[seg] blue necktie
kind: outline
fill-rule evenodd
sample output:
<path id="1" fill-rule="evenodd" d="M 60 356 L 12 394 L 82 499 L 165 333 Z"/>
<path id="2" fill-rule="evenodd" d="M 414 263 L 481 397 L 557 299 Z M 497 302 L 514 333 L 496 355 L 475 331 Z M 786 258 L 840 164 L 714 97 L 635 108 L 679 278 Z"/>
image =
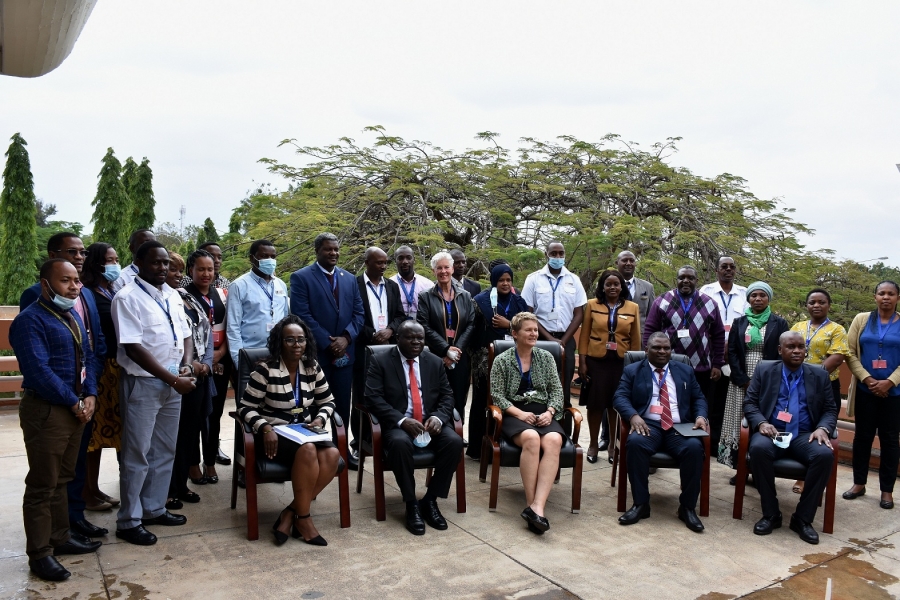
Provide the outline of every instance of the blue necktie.
<path id="1" fill-rule="evenodd" d="M 786 431 L 791 433 L 795 437 L 799 437 L 800 408 L 799 393 L 799 387 L 803 383 L 794 384 L 800 377 L 803 369 L 799 369 L 788 377 L 790 394 L 788 401 L 788 411 L 792 416 L 791 421 L 786 424 Z"/>

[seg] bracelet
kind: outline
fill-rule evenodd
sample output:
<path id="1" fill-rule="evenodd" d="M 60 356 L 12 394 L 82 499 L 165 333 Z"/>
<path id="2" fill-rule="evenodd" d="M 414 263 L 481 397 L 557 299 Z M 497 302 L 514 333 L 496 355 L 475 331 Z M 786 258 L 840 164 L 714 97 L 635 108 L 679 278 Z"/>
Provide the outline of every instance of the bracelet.
<path id="1" fill-rule="evenodd" d="M 169 386 L 174 388 L 177 383 L 177 381 L 179 377 L 178 375 L 175 375 L 175 379 L 173 381 Z"/>

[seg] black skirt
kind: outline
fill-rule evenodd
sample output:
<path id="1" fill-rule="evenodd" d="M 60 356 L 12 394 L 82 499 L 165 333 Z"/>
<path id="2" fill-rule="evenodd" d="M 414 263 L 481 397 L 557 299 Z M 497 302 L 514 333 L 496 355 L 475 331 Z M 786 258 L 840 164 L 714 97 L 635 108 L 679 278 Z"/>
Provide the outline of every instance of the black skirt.
<path id="1" fill-rule="evenodd" d="M 555 419 L 551 420 L 550 424 L 542 427 L 531 425 L 519 419 L 509 415 L 504 415 L 502 426 L 502 434 L 511 441 L 514 436 L 526 430 L 533 430 L 538 432 L 542 436 L 548 433 L 558 433 L 564 437 L 566 437 L 560 422 Z M 525 412 L 531 412 L 537 416 L 547 411 L 547 405 L 540 402 L 514 402 L 513 406 Z"/>
<path id="2" fill-rule="evenodd" d="M 287 468 L 292 468 L 297 449 L 302 445 L 290 439 L 276 433 L 278 444 L 275 457 L 271 460 Z M 257 460 L 267 459 L 265 452 L 264 434 L 255 434 L 255 451 Z M 318 448 L 329 448 L 336 447 L 332 441 L 320 441 L 318 442 L 306 442 L 312 444 Z"/>
<path id="3" fill-rule="evenodd" d="M 624 367 L 624 360 L 614 351 L 608 351 L 605 357 L 599 358 L 584 356 L 588 372 L 590 383 L 582 381 L 582 392 L 578 403 L 590 410 L 603 410 L 612 407 L 612 401 L 622 375 Z"/>

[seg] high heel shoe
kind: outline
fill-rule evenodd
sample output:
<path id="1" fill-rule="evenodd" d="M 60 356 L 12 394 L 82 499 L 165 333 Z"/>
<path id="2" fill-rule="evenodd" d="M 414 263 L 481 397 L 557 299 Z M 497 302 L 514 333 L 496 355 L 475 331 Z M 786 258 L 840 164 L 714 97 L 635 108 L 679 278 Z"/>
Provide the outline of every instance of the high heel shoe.
<path id="1" fill-rule="evenodd" d="M 321 535 L 317 535 L 316 537 L 309 540 L 305 539 L 299 531 L 295 522 L 292 526 L 292 536 L 295 538 L 300 539 L 306 543 L 311 545 L 322 546 L 327 546 L 327 542 Z M 296 515 L 295 513 L 294 520 L 305 519 L 310 518 L 311 514 L 301 515 Z"/>
<path id="2" fill-rule="evenodd" d="M 593 464 L 597 463 L 598 459 L 598 455 L 599 449 L 595 447 L 589 447 L 586 454 L 586 459 L 588 463 Z"/>
<path id="3" fill-rule="evenodd" d="M 282 517 L 285 511 L 289 511 L 293 513 L 294 511 L 292 507 L 288 506 L 280 513 L 275 522 L 272 528 L 272 531 L 275 538 L 275 544 L 279 546 L 284 544 L 289 538 L 288 535 L 278 530 L 278 526 L 280 525 Z"/>

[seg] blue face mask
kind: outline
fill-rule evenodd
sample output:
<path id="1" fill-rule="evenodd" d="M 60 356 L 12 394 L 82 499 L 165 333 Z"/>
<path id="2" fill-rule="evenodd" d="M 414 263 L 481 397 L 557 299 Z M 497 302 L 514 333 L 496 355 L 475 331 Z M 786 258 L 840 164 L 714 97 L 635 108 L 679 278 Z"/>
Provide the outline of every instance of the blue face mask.
<path id="1" fill-rule="evenodd" d="M 273 275 L 275 271 L 277 262 L 276 259 L 265 258 L 265 259 L 258 260 L 258 267 L 261 272 L 268 276 Z"/>
<path id="2" fill-rule="evenodd" d="M 121 268 L 119 264 L 113 264 L 111 265 L 105 265 L 105 269 L 103 275 L 106 280 L 110 282 L 116 281 L 120 276 L 121 272 Z"/>
<path id="3" fill-rule="evenodd" d="M 51 300 L 58 308 L 64 311 L 70 310 L 74 307 L 76 300 L 57 294 L 47 281 L 48 290 L 49 289 L 52 296 Z"/>
<path id="4" fill-rule="evenodd" d="M 565 265 L 565 258 L 549 258 L 548 265 L 553 269 L 562 269 Z"/>

